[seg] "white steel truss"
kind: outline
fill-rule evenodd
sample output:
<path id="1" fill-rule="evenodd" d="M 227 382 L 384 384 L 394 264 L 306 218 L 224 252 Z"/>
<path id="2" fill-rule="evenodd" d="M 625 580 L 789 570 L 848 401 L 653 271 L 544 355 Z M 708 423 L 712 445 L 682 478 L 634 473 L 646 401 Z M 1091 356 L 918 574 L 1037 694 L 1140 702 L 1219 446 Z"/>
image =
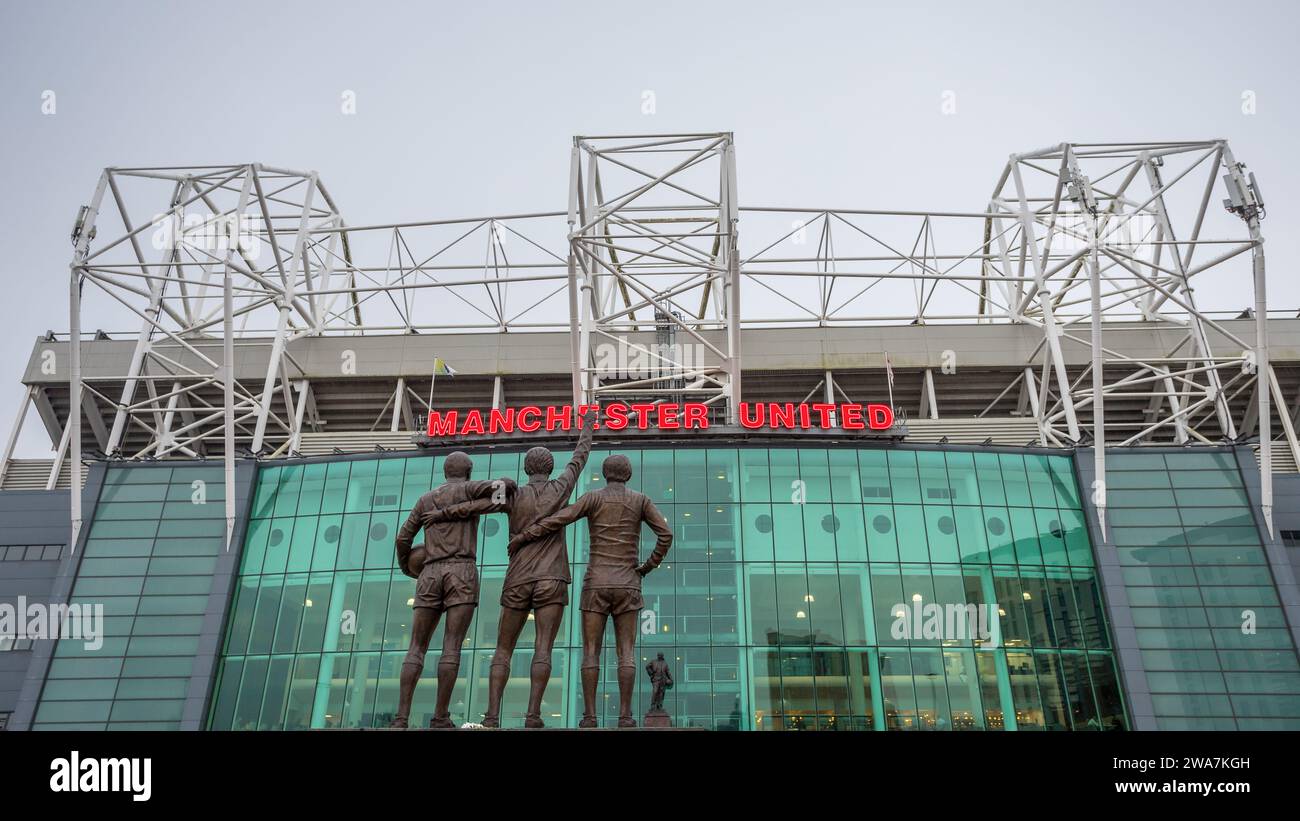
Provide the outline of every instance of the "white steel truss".
<path id="1" fill-rule="evenodd" d="M 575 399 L 581 404 L 605 398 L 687 396 L 705 404 L 722 404 L 728 420 L 735 423 L 740 392 L 739 276 L 734 138 L 728 133 L 618 137 L 576 137 L 572 148 L 569 203 L 569 292 Z M 646 378 L 620 381 L 619 363 L 638 356 L 655 358 L 654 373 Z M 629 334 L 650 327 L 672 342 L 653 346 L 628 340 Z M 700 351 L 700 357 L 682 355 L 685 351 Z"/>
<path id="2" fill-rule="evenodd" d="M 87 401 L 113 410 L 102 448 L 109 455 L 144 458 L 293 452 L 311 418 L 311 385 L 286 348 L 299 337 L 431 332 L 568 330 L 571 339 L 574 401 L 694 399 L 715 406 L 720 421 L 734 421 L 741 396 L 742 328 L 1004 323 L 1034 328 L 1040 341 L 998 396 L 1017 395 L 1045 445 L 1182 443 L 1259 440 L 1264 513 L 1270 527 L 1274 406 L 1285 444 L 1300 463 L 1300 445 L 1269 361 L 1260 190 L 1224 141 L 1117 144 L 1065 143 L 1010 157 L 985 207 L 967 211 L 906 211 L 738 206 L 734 139 L 730 133 L 576 137 L 572 148 L 567 209 L 560 211 L 377 225 L 347 226 L 316 174 L 257 165 L 108 169 L 74 229 L 70 332 L 79 340 L 82 291 L 104 298 L 140 324 L 128 371 L 82 383 L 79 345 L 71 345 L 70 407 Z M 1179 341 L 1166 350 L 1137 354 L 1106 344 L 1109 326 L 1145 321 L 1179 329 Z M 1214 282 L 1231 302 L 1249 278 L 1253 294 L 1254 339 L 1238 338 L 1222 322 L 1227 314 L 1201 305 Z M 245 385 L 225 374 L 239 352 L 270 347 L 264 378 Z M 410 421 L 426 401 L 400 380 L 383 417 L 390 428 Z M 945 401 L 936 363 L 926 363 L 925 416 L 938 419 Z M 1106 402 L 1147 402 L 1143 424 L 1106 422 Z M 628 352 L 652 357 L 660 368 L 649 378 L 626 378 L 615 365 Z M 80 414 L 72 413 L 63 439 L 75 473 L 80 473 Z M 134 211 L 126 183 L 163 189 Z M 1098 447 L 1095 499 L 1105 515 L 1104 449 Z M 145 447 L 123 451 L 128 429 L 144 435 Z M 859 367 L 885 367 L 873 351 Z M 738 242 L 742 216 L 748 244 Z"/>

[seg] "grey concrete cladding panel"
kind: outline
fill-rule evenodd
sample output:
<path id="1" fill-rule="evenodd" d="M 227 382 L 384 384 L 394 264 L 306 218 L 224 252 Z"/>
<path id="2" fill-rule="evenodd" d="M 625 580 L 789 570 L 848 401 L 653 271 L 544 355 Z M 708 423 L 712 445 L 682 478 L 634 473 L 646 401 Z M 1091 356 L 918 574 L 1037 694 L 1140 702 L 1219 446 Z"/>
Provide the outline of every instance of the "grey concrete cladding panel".
<path id="1" fill-rule="evenodd" d="M 1300 531 L 1300 474 L 1274 474 L 1274 516 L 1276 529 L 1280 532 L 1285 530 Z M 1285 547 L 1286 553 L 1295 578 L 1300 579 L 1300 547 Z"/>
<path id="2" fill-rule="evenodd" d="M 69 493 L 65 491 L 0 491 L 0 545 L 29 544 L 63 544 L 67 542 L 69 527 Z M 49 601 L 61 563 L 57 561 L 24 561 L 0 562 L 0 602 L 14 604 L 21 595 L 32 601 Z M 0 712 L 14 712 L 34 653 L 30 651 L 0 652 Z"/>
<path id="3" fill-rule="evenodd" d="M 0 603 L 15 604 L 20 596 L 35 602 L 48 602 L 52 594 L 60 563 L 56 561 L 0 562 Z M 0 712 L 11 712 L 15 709 L 33 655 L 31 651 L 0 652 Z"/>
<path id="4" fill-rule="evenodd" d="M 1041 342 L 1041 331 L 1026 325 L 933 324 L 921 326 L 885 326 L 854 328 L 758 328 L 741 331 L 744 369 L 749 370 L 883 368 L 886 350 L 895 368 L 940 367 L 945 350 L 955 352 L 958 367 L 1022 367 Z M 470 374 L 556 374 L 570 371 L 571 346 L 568 332 L 401 335 L 302 338 L 289 343 L 288 351 L 309 378 L 340 378 L 344 350 L 355 352 L 357 377 L 429 376 L 434 357 L 441 357 L 459 372 Z M 1186 329 L 1163 324 L 1114 322 L 1107 325 L 1107 346 L 1131 356 L 1164 357 L 1182 338 Z M 106 378 L 125 374 L 135 343 L 131 334 L 118 339 L 83 342 L 82 368 L 86 378 Z M 62 384 L 67 382 L 67 344 L 36 340 L 22 381 L 27 384 Z M 1300 360 L 1300 319 L 1269 319 L 1271 354 L 1275 362 Z M 236 370 L 238 377 L 259 380 L 264 376 L 270 352 L 269 344 L 237 347 Z M 194 355 L 162 339 L 156 346 L 184 365 L 198 365 Z M 1253 338 L 1252 320 L 1224 320 L 1221 325 L 1242 338 Z M 1066 346 L 1064 353 L 1068 365 L 1086 365 L 1089 357 L 1083 346 Z M 1214 350 L 1230 354 L 1234 347 L 1216 329 L 1208 329 Z M 220 340 L 195 342 L 202 351 L 219 359 Z M 47 350 L 55 353 L 55 374 L 44 373 L 41 366 Z M 654 344 L 653 332 L 627 335 L 632 342 Z M 720 332 L 702 333 L 713 344 L 722 345 Z"/>
<path id="5" fill-rule="evenodd" d="M 39 544 L 66 544 L 70 526 L 68 490 L 37 490 L 33 491 L 0 491 L 0 545 Z M 0 577 L 4 577 L 4 570 L 0 567 Z"/>

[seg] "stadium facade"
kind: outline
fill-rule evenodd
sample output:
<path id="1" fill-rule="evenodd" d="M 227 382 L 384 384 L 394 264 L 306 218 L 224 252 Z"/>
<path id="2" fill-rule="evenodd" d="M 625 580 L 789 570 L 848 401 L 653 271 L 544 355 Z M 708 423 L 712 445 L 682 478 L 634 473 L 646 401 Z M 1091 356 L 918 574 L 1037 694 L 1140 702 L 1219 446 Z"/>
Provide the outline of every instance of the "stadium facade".
<path id="1" fill-rule="evenodd" d="M 69 332 L 37 339 L 23 379 L 23 403 L 0 473 L 0 625 L 0 712 L 10 729 L 285 729 L 385 727 L 396 709 L 398 676 L 409 640 L 414 583 L 395 567 L 392 537 L 417 497 L 441 481 L 443 458 L 455 449 L 471 454 L 476 478 L 521 476 L 523 451 L 545 443 L 562 466 L 577 437 L 575 407 L 601 405 L 594 449 L 575 494 L 600 486 L 600 459 L 622 452 L 676 533 L 667 562 L 646 578 L 637 653 L 665 653 L 677 681 L 665 704 L 678 725 L 741 730 L 993 730 L 1300 729 L 1299 446 L 1295 433 L 1300 387 L 1300 318 L 1267 308 L 1259 189 L 1224 141 L 1057 146 L 1011 157 L 986 207 L 968 213 L 749 208 L 738 205 L 731 134 L 575 138 L 568 211 L 361 227 L 345 224 L 317 174 L 252 165 L 107 170 L 74 229 Z M 504 516 L 490 515 L 479 526 L 480 606 L 465 647 L 451 718 L 481 719 L 507 561 Z M 549 726 L 575 727 L 580 716 L 578 628 L 572 606 L 560 631 L 543 717 Z M 532 628 L 520 640 L 501 724 L 522 725 Z M 99 609 L 103 635 L 41 636 L 51 614 Z M 50 435 L 54 459 L 14 459 L 14 444 L 28 412 Z M 139 333 L 81 332 L 88 318 L 133 321 Z M 582 523 L 568 534 L 575 580 L 587 561 Z M 418 689 L 411 726 L 428 722 L 434 686 Z M 612 646 L 606 648 L 603 694 L 614 710 Z M 1221 312 L 1200 305 L 1221 280 Z"/>

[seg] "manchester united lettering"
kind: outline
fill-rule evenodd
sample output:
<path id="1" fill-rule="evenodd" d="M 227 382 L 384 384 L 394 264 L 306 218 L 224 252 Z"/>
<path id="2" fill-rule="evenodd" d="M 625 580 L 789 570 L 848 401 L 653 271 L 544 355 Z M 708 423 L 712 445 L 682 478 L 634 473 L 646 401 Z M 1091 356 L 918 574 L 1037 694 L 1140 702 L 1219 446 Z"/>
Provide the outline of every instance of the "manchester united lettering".
<path id="1" fill-rule="evenodd" d="M 740 403 L 738 424 L 744 429 L 805 430 L 883 431 L 894 427 L 893 408 L 887 404 L 827 403 Z M 426 434 L 434 438 L 466 437 L 515 433 L 558 432 L 582 429 L 581 414 L 588 405 L 530 406 L 514 408 L 429 411 Z M 637 430 L 704 430 L 710 427 L 709 406 L 703 403 L 662 403 L 610 403 L 601 407 L 594 426 L 608 431 Z"/>

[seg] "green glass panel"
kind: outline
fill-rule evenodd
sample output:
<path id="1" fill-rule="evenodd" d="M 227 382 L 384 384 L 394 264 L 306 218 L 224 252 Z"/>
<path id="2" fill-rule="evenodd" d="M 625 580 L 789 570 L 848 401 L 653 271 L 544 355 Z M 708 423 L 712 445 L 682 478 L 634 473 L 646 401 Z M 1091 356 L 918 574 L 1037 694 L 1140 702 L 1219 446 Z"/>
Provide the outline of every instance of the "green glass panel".
<path id="1" fill-rule="evenodd" d="M 376 494 L 376 481 L 379 464 L 378 460 L 352 461 L 347 485 L 346 500 L 344 511 L 350 513 L 368 511 L 373 508 Z"/>
<path id="2" fill-rule="evenodd" d="M 1017 561 L 1009 513 L 1006 508 L 991 507 L 985 506 L 982 511 L 983 517 L 983 527 L 989 550 L 990 561 L 995 564 L 1013 564 Z M 1090 554 L 1091 549 L 1089 544 L 1088 549 Z"/>
<path id="3" fill-rule="evenodd" d="M 360 597 L 356 613 L 356 633 L 353 646 L 355 650 L 376 650 L 381 649 L 388 608 L 389 587 L 391 574 L 389 570 L 373 570 L 362 573 Z"/>
<path id="4" fill-rule="evenodd" d="M 1206 605 L 1251 606 L 1267 606 L 1279 604 L 1276 589 L 1270 587 L 1237 586 L 1239 587 L 1206 587 L 1200 589 L 1200 594 Z"/>
<path id="5" fill-rule="evenodd" d="M 137 558 L 83 558 L 79 571 L 81 575 L 89 577 L 98 576 L 110 577 L 115 576 L 140 576 L 146 572 L 150 559 L 143 557 Z"/>
<path id="6" fill-rule="evenodd" d="M 292 541 L 292 534 L 295 520 L 291 518 L 278 518 L 271 520 L 266 550 L 266 554 L 262 570 L 263 573 L 285 573 Z"/>
<path id="7" fill-rule="evenodd" d="M 320 513 L 342 513 L 347 503 L 349 478 L 352 462 L 332 462 L 327 465 L 325 487 L 323 492 Z"/>
<path id="8" fill-rule="evenodd" d="M 1028 652 L 1012 651 L 1008 650 L 1005 654 L 1017 729 L 1023 731 L 1044 729 L 1047 725 L 1043 701 L 1039 692 L 1039 680 L 1034 654 Z"/>
<path id="9" fill-rule="evenodd" d="M 863 502 L 889 501 L 892 497 L 892 491 L 887 452 L 882 450 L 859 450 L 857 454 L 861 488 L 859 493 Z"/>
<path id="10" fill-rule="evenodd" d="M 771 500 L 771 480 L 768 459 L 768 453 L 765 449 L 751 448 L 741 448 L 739 454 L 742 499 L 746 502 L 765 502 Z"/>
<path id="11" fill-rule="evenodd" d="M 1107 491 L 1115 490 L 1136 489 L 1162 489 L 1171 487 L 1169 474 L 1162 470 L 1156 471 L 1137 471 L 1127 472 L 1118 470 L 1114 472 L 1107 471 Z"/>
<path id="12" fill-rule="evenodd" d="M 202 629 L 203 621 L 203 616 L 194 615 L 190 616 L 141 616 L 133 620 L 133 635 L 199 635 Z"/>
<path id="13" fill-rule="evenodd" d="M 897 532 L 893 506 L 887 505 L 867 504 L 864 511 L 867 535 L 869 559 L 874 562 L 895 562 L 899 560 L 899 552 L 897 540 Z"/>
<path id="14" fill-rule="evenodd" d="M 101 505 L 96 511 L 96 520 L 156 520 L 161 518 L 164 504 L 160 502 L 120 502 Z"/>
<path id="15" fill-rule="evenodd" d="M 703 501 L 707 499 L 706 459 L 707 453 L 702 449 L 687 448 L 677 451 L 674 457 L 673 487 L 676 500 L 691 502 Z"/>
<path id="16" fill-rule="evenodd" d="M 393 568 L 396 564 L 394 541 L 399 527 L 407 515 L 395 511 L 387 513 L 377 513 L 372 515 L 367 533 L 365 564 L 366 568 Z M 499 535 L 504 538 L 500 524 L 505 520 L 501 517 L 494 517 Z M 483 521 L 480 526 L 480 534 L 485 530 Z"/>
<path id="17" fill-rule="evenodd" d="M 663 512 L 670 518 L 674 531 L 673 558 L 677 561 L 708 561 L 708 522 L 707 507 L 702 504 L 679 504 L 666 508 Z M 794 533 L 786 533 L 784 538 L 788 547 L 799 550 L 802 546 L 802 537 Z M 798 510 L 793 513 L 794 518 L 791 527 L 799 527 Z"/>
<path id="18" fill-rule="evenodd" d="M 804 528 L 803 539 L 807 561 L 832 561 L 836 560 L 835 536 L 839 525 L 832 513 L 831 504 L 814 504 L 803 505 L 803 516 Z"/>
<path id="19" fill-rule="evenodd" d="M 737 451 L 733 449 L 712 448 L 706 451 L 706 472 L 708 488 L 708 499 L 710 503 L 724 503 L 739 502 L 741 498 L 741 479 Z"/>
<path id="20" fill-rule="evenodd" d="M 215 539 L 224 539 L 225 534 L 224 525 L 224 520 L 220 518 L 185 521 L 181 520 L 164 520 L 159 524 L 157 536 L 161 538 L 176 537 L 205 537 Z"/>
<path id="21" fill-rule="evenodd" d="M 851 449 L 833 448 L 827 452 L 831 494 L 832 499 L 838 503 L 860 503 L 862 499 L 862 481 L 859 472 L 857 451 Z"/>
<path id="22" fill-rule="evenodd" d="M 196 654 L 198 647 L 198 638 L 194 636 L 132 636 L 126 654 L 134 656 L 185 656 L 192 657 Z"/>
<path id="23" fill-rule="evenodd" d="M 942 515 L 942 508 L 913 505 L 898 505 L 893 507 L 898 544 L 898 558 L 904 561 L 929 561 L 932 553 L 937 561 L 944 561 L 940 556 L 944 555 L 942 546 L 937 546 L 933 540 L 927 540 L 927 526 L 926 518 L 937 515 Z M 893 560 L 894 556 L 888 556 L 886 560 Z"/>
<path id="24" fill-rule="evenodd" d="M 1021 455 L 1004 453 L 999 455 L 1005 492 L 1008 506 L 1017 507 L 1030 507 L 1032 503 L 1024 459 Z"/>
<path id="25" fill-rule="evenodd" d="M 957 505 L 977 505 L 981 503 L 976 467 L 973 454 L 969 452 L 952 451 L 945 454 L 950 488 L 952 492 L 952 504 Z"/>
<path id="26" fill-rule="evenodd" d="M 890 644 L 895 645 L 907 643 L 906 637 L 899 637 L 894 634 L 895 610 L 899 605 L 907 607 L 899 567 L 883 564 L 872 564 L 870 568 L 872 609 L 877 640 L 882 645 Z"/>
<path id="27" fill-rule="evenodd" d="M 1168 489 L 1144 490 L 1126 490 L 1122 493 L 1108 493 L 1107 502 L 1109 508 L 1118 509 L 1129 507 L 1149 508 L 1171 507 L 1175 505 L 1175 492 Z"/>
<path id="28" fill-rule="evenodd" d="M 674 453 L 670 450 L 646 450 L 641 453 L 641 491 L 661 505 L 669 504 L 678 498 L 674 490 L 674 475 L 673 471 Z M 595 464 L 595 454 L 591 463 Z M 787 497 L 782 495 L 783 500 Z"/>
<path id="29" fill-rule="evenodd" d="M 1241 486 L 1240 475 L 1235 471 L 1196 470 L 1171 472 L 1169 478 L 1173 488 L 1237 488 Z"/>
<path id="30" fill-rule="evenodd" d="M 403 480 L 405 465 L 405 459 L 382 459 L 378 463 L 372 510 L 398 510 L 402 500 Z"/>
<path id="31" fill-rule="evenodd" d="M 304 467 L 300 465 L 284 465 L 280 471 L 274 507 L 271 515 L 277 517 L 293 516 L 297 511 L 298 498 L 300 493 Z"/>
<path id="32" fill-rule="evenodd" d="M 1060 508 L 1058 512 L 1058 519 L 1063 533 L 1068 561 L 1071 566 L 1078 567 L 1092 567 L 1094 563 L 1092 549 L 1083 515 L 1080 510 L 1065 508 Z"/>
<path id="33" fill-rule="evenodd" d="M 890 489 L 895 503 L 918 503 L 922 500 L 917 463 L 917 454 L 912 450 L 893 450 L 888 452 L 888 462 Z"/>
<path id="34" fill-rule="evenodd" d="M 404 460 L 402 494 L 399 506 L 399 510 L 409 511 L 423 494 L 432 489 L 436 484 L 433 475 L 434 459 L 430 457 L 414 457 Z"/>
<path id="35" fill-rule="evenodd" d="M 1081 505 L 1077 486 L 1075 480 L 1072 461 L 1069 457 L 1046 456 L 1048 470 L 1051 475 L 1056 496 L 1057 507 L 1080 510 Z"/>
<path id="36" fill-rule="evenodd" d="M 958 541 L 956 520 L 951 507 L 939 505 L 925 505 L 924 510 L 925 526 L 924 533 L 927 538 L 923 541 L 918 541 L 903 558 L 907 560 L 923 561 L 928 560 L 924 550 L 928 541 L 930 560 L 939 563 L 955 563 L 960 561 L 960 550 Z M 905 509 L 900 505 L 899 510 Z"/>
<path id="37" fill-rule="evenodd" d="M 879 651 L 879 662 L 884 708 L 885 727 L 889 730 L 917 730 L 922 728 L 922 721 L 917 708 L 917 696 L 913 686 L 914 678 L 911 663 L 911 655 L 907 649 L 889 649 Z"/>
<path id="38" fill-rule="evenodd" d="M 774 557 L 773 535 L 774 523 L 770 505 L 764 504 L 745 503 L 741 505 L 743 529 L 742 538 L 742 553 L 745 561 L 772 561 Z"/>
<path id="39" fill-rule="evenodd" d="M 315 655 L 301 655 L 296 657 L 293 673 L 289 684 L 285 707 L 284 730 L 298 730 L 310 728 L 320 668 L 320 657 Z"/>
<path id="40" fill-rule="evenodd" d="M 803 506 L 788 504 L 773 504 L 772 509 L 774 528 L 773 534 L 774 538 L 775 556 L 778 561 L 787 561 L 803 560 L 805 556 L 803 537 Z"/>
<path id="41" fill-rule="evenodd" d="M 1203 585 L 1238 585 L 1267 586 L 1272 584 L 1272 578 L 1268 567 L 1262 567 L 1200 566 L 1195 568 L 1196 579 Z"/>
<path id="42" fill-rule="evenodd" d="M 798 478 L 803 481 L 806 487 L 806 502 L 831 502 L 830 472 L 827 451 L 819 448 L 801 448 L 797 451 L 799 468 Z"/>
<path id="43" fill-rule="evenodd" d="M 809 497 L 806 484 L 802 482 L 799 467 L 798 450 L 790 448 L 770 449 L 769 460 L 771 480 L 771 497 L 774 502 L 792 502 L 807 501 Z"/>
<path id="44" fill-rule="evenodd" d="M 315 523 L 315 534 L 313 542 L 310 571 L 320 571 L 333 570 L 336 565 L 340 539 L 342 535 L 343 517 L 338 515 L 323 515 L 316 519 L 309 519 L 304 521 Z"/>
<path id="45" fill-rule="evenodd" d="M 339 537 L 336 567 L 340 570 L 361 569 L 364 564 L 370 517 L 369 513 L 350 513 L 343 516 Z"/>
<path id="46" fill-rule="evenodd" d="M 1039 532 L 1034 510 L 1012 506 L 1009 511 L 1014 550 L 1019 564 L 1023 566 L 1043 565 L 1043 553 L 1039 540 Z"/>
<path id="47" fill-rule="evenodd" d="M 151 538 L 113 539 L 98 539 L 92 538 L 87 541 L 84 554 L 87 557 L 135 557 L 151 555 L 155 540 Z"/>
<path id="48" fill-rule="evenodd" d="M 213 556 L 199 556 L 195 557 L 155 557 L 150 561 L 148 573 L 152 576 L 198 576 L 209 577 L 215 569 L 217 558 Z"/>
<path id="49" fill-rule="evenodd" d="M 954 496 L 949 484 L 944 454 L 940 451 L 918 451 L 916 455 L 922 503 L 950 505 Z"/>
<path id="50" fill-rule="evenodd" d="M 156 557 L 165 557 L 172 556 L 176 557 L 195 556 L 217 557 L 224 552 L 224 540 L 203 538 L 160 538 L 155 540 L 152 555 Z"/>
<path id="51" fill-rule="evenodd" d="M 962 563 L 988 564 L 990 560 L 990 552 L 986 537 L 986 527 L 982 510 L 978 508 L 957 506 L 953 509 Z"/>
<path id="52" fill-rule="evenodd" d="M 1171 505 L 1176 502 L 1181 508 L 1195 508 L 1205 506 L 1249 506 L 1249 500 L 1245 491 L 1237 488 L 1179 488 L 1172 491 L 1172 496 L 1167 503 Z"/>
<path id="53" fill-rule="evenodd" d="M 284 584 L 284 576 L 263 576 L 259 585 L 251 627 L 248 649 L 248 654 L 265 654 L 270 652 L 280 611 L 280 607 Z"/>
<path id="54" fill-rule="evenodd" d="M 156 485 L 106 484 L 101 492 L 100 499 L 100 504 L 127 502 L 160 502 L 167 498 L 169 485 Z"/>
<path id="55" fill-rule="evenodd" d="M 165 518 L 224 519 L 224 505 L 222 500 L 210 498 L 206 496 L 198 497 L 201 501 L 190 499 L 168 502 L 164 504 L 160 515 Z"/>
<path id="56" fill-rule="evenodd" d="M 318 463 L 303 466 L 300 490 L 296 511 L 298 515 L 313 516 L 319 514 L 324 494 L 328 463 Z"/>
<path id="57" fill-rule="evenodd" d="M 115 596 L 120 595 L 135 596 L 139 594 L 143 588 L 144 580 L 143 576 L 127 577 L 83 578 L 77 580 L 75 589 L 77 595 L 90 597 L 97 596 Z"/>
<path id="58" fill-rule="evenodd" d="M 140 466 L 127 468 L 117 467 L 110 468 L 105 475 L 105 485 L 128 484 L 168 484 L 171 480 L 172 467 L 168 466 Z"/>
<path id="59" fill-rule="evenodd" d="M 974 457 L 975 471 L 981 503 L 987 505 L 1003 506 L 1007 504 L 1007 496 L 1002 480 L 1000 461 L 998 455 L 993 453 L 975 453 Z"/>
<path id="60" fill-rule="evenodd" d="M 1055 509 L 1036 508 L 1035 515 L 1038 532 L 1038 540 L 1042 551 L 1044 564 L 1050 566 L 1064 566 L 1069 564 L 1068 556 L 1059 511 Z"/>
<path id="61" fill-rule="evenodd" d="M 1062 676 L 1061 663 L 1061 656 L 1051 652 L 1034 652 L 1035 667 L 1039 681 L 1039 695 L 1043 705 L 1043 727 L 1048 730 L 1070 730 L 1070 721 L 1066 701 L 1066 683 Z"/>

